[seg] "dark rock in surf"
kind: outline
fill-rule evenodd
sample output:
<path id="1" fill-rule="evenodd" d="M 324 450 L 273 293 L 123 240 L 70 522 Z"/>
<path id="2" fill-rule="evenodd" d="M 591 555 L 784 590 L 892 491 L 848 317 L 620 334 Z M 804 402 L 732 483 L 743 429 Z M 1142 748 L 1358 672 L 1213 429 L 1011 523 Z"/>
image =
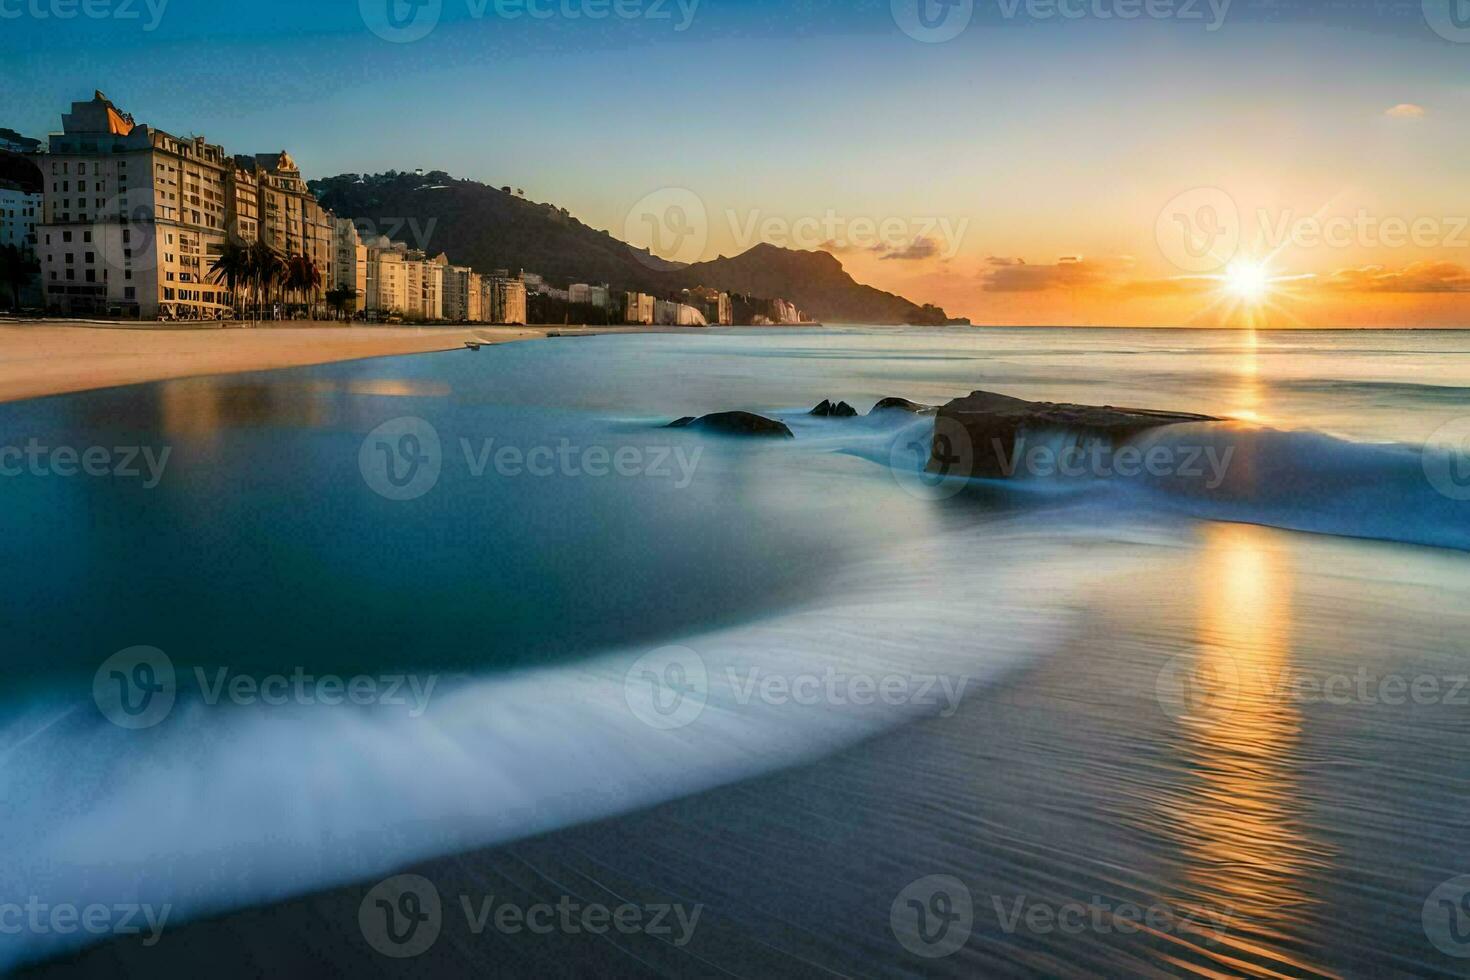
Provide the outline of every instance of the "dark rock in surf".
<path id="1" fill-rule="evenodd" d="M 814 408 L 810 414 L 817 417 L 827 417 L 848 418 L 855 417 L 859 414 L 853 407 L 844 401 L 834 403 L 825 399 Z"/>
<path id="2" fill-rule="evenodd" d="M 736 411 L 708 415 L 700 418 L 687 417 L 670 424 L 667 428 L 686 428 L 711 432 L 720 434 L 765 437 L 794 438 L 794 434 L 784 423 L 748 412 Z"/>
<path id="3" fill-rule="evenodd" d="M 948 475 L 999 478 L 1014 476 L 1018 436 L 1023 433 L 1066 432 L 1082 438 L 1105 438 L 1116 446 L 1145 431 L 1176 424 L 1222 421 L 1211 416 L 1140 409 L 1089 406 L 1065 403 L 1033 402 L 991 392 L 977 391 L 948 403 L 939 409 L 928 471 Z"/>
<path id="4" fill-rule="evenodd" d="M 875 404 L 870 414 L 880 411 L 893 410 L 903 411 L 918 414 L 932 414 L 938 411 L 938 407 L 919 404 L 901 397 L 889 397 L 881 400 Z"/>

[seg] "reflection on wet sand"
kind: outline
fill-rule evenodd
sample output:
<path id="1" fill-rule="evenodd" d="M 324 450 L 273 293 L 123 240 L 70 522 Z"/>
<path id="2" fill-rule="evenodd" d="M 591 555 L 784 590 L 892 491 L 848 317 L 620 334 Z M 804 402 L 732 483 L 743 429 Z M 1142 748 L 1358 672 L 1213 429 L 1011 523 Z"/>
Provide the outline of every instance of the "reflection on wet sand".
<path id="1" fill-rule="evenodd" d="M 1205 545 L 1198 568 L 1195 662 L 1188 710 L 1179 717 L 1189 778 L 1179 798 L 1168 803 L 1164 827 L 1175 838 L 1184 859 L 1181 906 L 1229 911 L 1231 922 L 1227 949 L 1210 952 L 1224 969 L 1260 975 L 1331 975 L 1303 954 L 1305 926 L 1315 917 L 1315 903 L 1306 881 L 1330 859 L 1330 853 L 1305 835 L 1296 772 L 1302 721 L 1299 706 L 1284 694 L 1283 682 L 1292 665 L 1293 574 L 1288 553 L 1271 545 L 1269 532 L 1247 525 L 1213 524 L 1202 527 Z"/>

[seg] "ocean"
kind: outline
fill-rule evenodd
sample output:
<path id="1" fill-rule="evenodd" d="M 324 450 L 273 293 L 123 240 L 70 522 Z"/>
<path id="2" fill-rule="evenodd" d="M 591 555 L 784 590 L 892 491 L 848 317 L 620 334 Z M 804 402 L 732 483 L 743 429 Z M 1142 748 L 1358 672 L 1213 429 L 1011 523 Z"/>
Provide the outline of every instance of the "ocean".
<path id="1" fill-rule="evenodd" d="M 590 337 L 149 384 L 2 405 L 4 522 L 11 560 L 0 569 L 9 682 L 0 696 L 0 805 L 5 811 L 0 903 L 169 907 L 169 927 L 379 879 L 416 864 L 646 813 L 763 785 L 770 794 L 712 810 L 725 836 L 700 858 L 660 837 L 690 891 L 733 922 L 707 961 L 748 973 L 756 947 L 841 973 L 1454 974 L 1470 951 L 1453 881 L 1470 873 L 1470 561 L 1470 333 L 851 327 Z M 1207 413 L 1230 421 L 1168 428 L 1140 438 L 1136 460 L 1061 432 L 1035 433 L 1019 479 L 960 481 L 925 472 L 934 418 L 869 408 L 885 396 L 938 405 L 979 388 L 1032 399 Z M 938 876 L 961 883 L 970 916 L 963 943 L 942 956 L 906 931 L 904 890 Z M 0 969 L 74 952 L 113 933 L 0 927 Z M 674 419 L 734 409 L 784 420 L 795 439 L 738 439 L 664 428 Z M 1160 913 L 1146 929 L 1116 929 L 1120 903 Z M 809 409 L 829 397 L 856 406 L 858 418 L 812 418 Z M 1106 911 L 1073 932 L 1054 924 L 1097 899 Z M 755 911 L 789 905 L 776 924 Z"/>

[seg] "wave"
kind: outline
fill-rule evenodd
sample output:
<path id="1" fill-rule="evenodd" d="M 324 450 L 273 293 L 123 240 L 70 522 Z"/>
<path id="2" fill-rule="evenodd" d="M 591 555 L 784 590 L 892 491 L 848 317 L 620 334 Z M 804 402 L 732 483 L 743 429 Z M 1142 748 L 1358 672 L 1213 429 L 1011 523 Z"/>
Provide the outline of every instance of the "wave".
<path id="1" fill-rule="evenodd" d="M 0 895 L 29 897 L 48 905 L 134 904 L 169 910 L 168 925 L 390 873 L 416 861 L 504 842 L 632 810 L 818 757 L 892 726 L 949 709 L 968 692 L 1053 646 L 1067 625 L 1069 590 L 1096 572 L 1053 536 L 1028 544 L 1024 521 L 961 531 L 937 523 L 877 557 L 832 570 L 830 599 L 755 624 L 672 640 L 677 648 L 613 650 L 578 664 L 445 681 L 420 717 L 390 705 L 221 706 L 182 696 L 162 725 L 128 732 L 102 719 L 93 703 L 52 697 L 0 722 L 0 794 L 6 809 L 6 859 L 0 867 Z M 664 724 L 654 686 L 674 666 L 704 692 L 699 714 L 681 727 Z M 86 935 L 0 934 L 0 971 L 81 945 Z M 897 678 L 898 698 L 885 695 L 887 678 Z M 996 534 L 1020 543 L 998 549 Z M 1051 598 L 1037 601 L 1043 581 Z"/>

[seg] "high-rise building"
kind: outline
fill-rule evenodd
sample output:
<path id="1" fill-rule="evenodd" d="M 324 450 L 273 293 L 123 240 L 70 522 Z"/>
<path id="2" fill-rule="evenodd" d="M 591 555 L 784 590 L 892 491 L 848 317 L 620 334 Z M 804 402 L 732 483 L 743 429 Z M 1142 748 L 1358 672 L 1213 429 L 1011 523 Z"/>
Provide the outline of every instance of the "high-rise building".
<path id="1" fill-rule="evenodd" d="M 487 322 L 494 324 L 510 324 L 525 325 L 528 319 L 526 290 L 523 282 L 506 278 L 490 278 L 485 281 Z"/>
<path id="2" fill-rule="evenodd" d="M 687 291 L 691 305 L 698 307 L 704 315 L 709 324 L 718 325 L 731 325 L 733 321 L 733 304 L 729 294 L 707 287 L 700 286 Z"/>
<path id="3" fill-rule="evenodd" d="M 355 290 L 356 296 L 352 307 L 357 313 L 367 309 L 368 248 L 361 240 L 356 227 L 351 219 L 339 218 L 334 221 L 334 267 L 332 279 L 335 287 L 345 287 Z"/>
<path id="4" fill-rule="evenodd" d="M 656 300 L 654 304 L 654 323 L 659 325 L 700 327 L 707 326 L 707 322 L 703 314 L 696 307 L 672 301 Z"/>
<path id="5" fill-rule="evenodd" d="M 624 323 L 632 325 L 652 325 L 655 321 L 655 299 L 650 295 L 634 292 L 626 293 L 625 302 Z"/>
<path id="6" fill-rule="evenodd" d="M 443 307 L 445 319 L 457 322 L 466 322 L 477 318 L 471 316 L 471 278 L 474 274 L 470 268 L 450 265 L 447 256 L 442 254 L 433 260 L 443 268 Z"/>
<path id="7" fill-rule="evenodd" d="M 332 288 L 335 265 L 334 248 L 334 217 L 322 207 L 307 186 L 296 163 L 286 151 L 235 157 L 236 166 L 243 173 L 253 175 L 258 191 L 260 237 L 284 256 L 302 255 L 311 259 L 322 276 L 323 290 Z"/>
<path id="8" fill-rule="evenodd" d="M 485 320 L 484 306 L 483 277 L 478 273 L 470 272 L 468 279 L 467 312 L 467 320 L 472 323 L 479 323 Z"/>
<path id="9" fill-rule="evenodd" d="M 143 317 L 211 318 L 226 315 L 231 307 L 226 287 L 206 281 L 213 257 L 220 255 L 227 235 L 226 178 L 231 165 L 221 147 L 206 143 L 203 137 L 184 139 L 136 122 L 98 92 L 90 102 L 77 102 L 63 118 L 63 132 L 50 137 L 50 155 L 43 160 L 44 196 L 41 221 L 36 230 L 46 304 L 71 314 L 115 313 Z"/>

